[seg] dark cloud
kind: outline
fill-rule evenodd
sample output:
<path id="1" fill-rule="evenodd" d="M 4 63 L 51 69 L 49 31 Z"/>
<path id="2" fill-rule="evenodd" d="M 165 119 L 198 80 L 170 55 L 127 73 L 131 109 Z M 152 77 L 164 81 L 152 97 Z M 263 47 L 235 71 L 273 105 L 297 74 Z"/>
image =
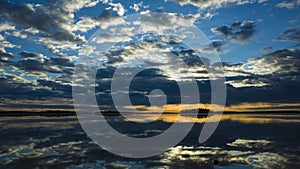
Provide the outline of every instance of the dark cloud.
<path id="1" fill-rule="evenodd" d="M 228 90 L 227 105 L 245 102 L 275 102 L 289 103 L 297 102 L 300 98 L 299 94 L 300 88 L 300 51 L 296 49 L 286 49 L 273 52 L 258 58 L 251 59 L 244 63 L 236 64 L 229 64 L 224 63 L 225 70 L 228 86 Z M 184 85 L 188 85 L 188 82 L 180 82 L 168 79 L 159 69 L 147 69 L 138 74 L 131 83 L 130 88 L 130 98 L 134 104 L 140 104 L 149 105 L 149 99 L 147 95 L 154 89 L 162 89 L 166 94 L 168 99 L 168 103 L 180 103 L 180 93 L 178 89 L 178 82 Z M 111 84 L 111 79 L 115 71 L 116 67 L 109 67 L 98 70 L 97 75 L 97 84 L 96 91 L 100 94 L 97 96 L 99 103 L 112 105 L 113 102 L 110 96 Z M 190 66 L 204 67 L 201 62 L 205 61 L 204 59 L 194 55 L 192 50 L 184 50 L 181 52 L 174 53 L 180 56 Z M 210 103 L 211 87 L 210 79 L 200 78 L 198 82 L 202 103 Z M 207 74 L 206 70 L 202 72 L 198 71 L 199 74 Z M 121 94 L 126 92 L 119 91 Z M 130 70 L 124 70 L 125 73 Z"/>
<path id="2" fill-rule="evenodd" d="M 36 28 L 43 31 L 48 31 L 48 29 L 55 28 L 59 27 L 59 26 L 58 22 L 54 20 L 56 18 L 52 18 L 50 15 L 44 14 L 44 11 L 39 11 L 43 13 L 38 13 L 27 6 L 23 5 L 20 5 L 8 2 L 0 1 L 0 6 L 1 16 L 7 19 L 8 20 L 21 24 L 21 25 L 25 25 Z"/>
<path id="3" fill-rule="evenodd" d="M 299 94 L 300 88 L 300 51 L 295 49 L 286 49 L 273 52 L 262 57 L 250 60 L 244 63 L 231 65 L 225 64 L 228 86 L 227 105 L 236 104 L 243 102 L 289 102 L 297 102 L 300 98 Z M 16 77 L 10 76 L 1 77 L 0 81 L 1 87 L 0 94 L 6 98 L 30 98 L 49 97 L 58 98 L 56 97 L 68 98 L 72 98 L 71 76 L 62 73 L 60 77 L 51 79 L 38 79 L 36 84 L 27 82 L 24 79 L 16 80 Z M 168 79 L 159 69 L 146 69 L 138 74 L 131 83 L 130 88 L 130 97 L 133 104 L 138 105 L 142 104 L 149 105 L 149 100 L 148 95 L 154 89 L 160 89 L 164 91 L 167 96 L 168 103 L 178 103 L 181 101 L 180 92 L 178 88 L 178 83 L 184 83 L 181 85 L 188 85 L 188 82 L 178 82 Z M 114 67 L 108 67 L 99 69 L 96 76 L 96 97 L 100 106 L 109 105 L 113 105 L 111 94 L 111 79 L 116 68 Z M 52 65 L 58 65 L 73 66 L 69 60 L 62 58 L 48 59 L 45 63 L 30 59 L 19 61 L 19 68 L 28 71 L 49 71 L 44 63 Z M 209 79 L 203 79 L 198 81 L 201 98 L 201 103 L 210 103 L 210 93 L 211 91 Z M 185 54 L 186 59 L 192 63 L 200 63 L 200 60 L 193 61 L 193 54 L 189 57 Z M 230 72 L 237 73 L 229 77 Z M 267 84 L 262 86 L 257 85 L 262 83 Z M 236 86 L 238 83 L 239 87 Z"/>
<path id="4" fill-rule="evenodd" d="M 68 74 L 68 75 L 73 73 L 74 64 L 73 61 L 66 57 L 62 56 L 58 57 L 54 57 L 48 58 L 41 54 L 35 53 L 23 52 L 18 53 L 21 57 L 21 59 L 16 61 L 11 61 L 6 65 L 10 66 L 14 66 L 15 69 L 18 70 L 26 71 L 26 73 L 35 73 L 39 74 L 50 73 L 61 73 Z"/>
<path id="5" fill-rule="evenodd" d="M 25 60 L 21 60 L 17 62 L 14 62 L 13 65 L 17 68 L 21 70 L 25 70 L 27 73 L 31 72 L 54 73 L 63 73 L 61 66 L 50 63 L 52 62 L 48 60 L 45 61 L 47 62 L 40 60 L 31 59 L 27 59 Z"/>
<path id="6" fill-rule="evenodd" d="M 27 71 L 42 71 L 42 72 L 46 71 L 46 70 L 42 61 L 31 59 L 25 59 L 27 60 L 22 60 L 17 62 L 14 64 L 17 68 Z M 58 71 L 51 70 L 50 72 L 58 73 Z"/>
<path id="7" fill-rule="evenodd" d="M 277 40 L 281 40 L 294 41 L 300 41 L 300 29 L 289 29 L 289 30 L 282 32 L 280 37 L 277 38 Z"/>
<path id="8" fill-rule="evenodd" d="M 57 92 L 53 91 L 40 85 L 34 85 L 33 83 L 29 83 L 21 79 L 20 77 L 8 75 L 4 77 L 0 77 L 0 85 L 1 83 L 0 93 L 2 98 L 11 99 L 38 99 L 56 97 L 66 97 L 65 93 Z"/>
<path id="9" fill-rule="evenodd" d="M 236 72 L 238 75 L 227 77 L 228 89 L 228 99 L 229 103 L 250 102 L 295 102 L 299 101 L 300 97 L 299 93 L 300 91 L 300 51 L 296 49 L 285 49 L 283 50 L 279 50 L 269 54 L 265 55 L 260 58 L 252 59 L 244 63 L 237 65 L 228 65 L 225 67 L 232 67 Z M 238 66 L 241 69 L 237 69 Z"/>
<path id="10" fill-rule="evenodd" d="M 39 79 L 41 80 L 37 80 L 38 84 L 41 86 L 52 88 L 50 89 L 54 92 L 60 93 L 60 94 L 65 96 L 63 97 L 69 97 L 67 98 L 71 97 L 72 87 L 69 85 L 62 84 L 54 81 L 47 80 L 43 80 Z"/>
<path id="11" fill-rule="evenodd" d="M 221 52 L 221 48 L 224 46 L 226 46 L 226 43 L 223 41 L 221 41 L 217 40 L 219 41 L 214 41 L 209 45 L 205 48 L 204 47 L 203 52 L 213 53 L 216 52 Z"/>
<path id="12" fill-rule="evenodd" d="M 14 61 L 7 62 L 7 67 L 9 66 L 15 71 L 11 72 L 1 72 L 0 81 L 1 86 L 0 93 L 3 98 L 16 100 L 19 99 L 33 99 L 33 100 L 57 98 L 71 98 L 71 78 L 69 78 L 68 69 L 74 65 L 67 59 L 61 58 L 50 58 L 52 59 L 45 58 L 41 59 L 37 57 L 38 54 L 24 52 L 19 55 L 28 56 L 23 59 L 13 62 Z M 47 78 L 47 73 L 55 73 L 62 74 L 62 76 L 55 77 Z M 32 76 L 29 80 L 27 76 Z"/>
<path id="13" fill-rule="evenodd" d="M 6 62 L 11 58 L 13 58 L 13 55 L 9 53 L 5 52 L 1 50 L 0 51 L 0 62 Z"/>
<path id="14" fill-rule="evenodd" d="M 229 39 L 227 40 L 240 42 L 242 43 L 249 42 L 252 38 L 254 35 L 256 31 L 255 26 L 256 26 L 254 22 L 252 21 L 242 21 L 244 22 L 239 22 L 233 23 L 229 25 L 224 26 L 217 28 L 213 28 L 212 31 L 218 34 L 224 35 L 224 36 Z"/>
<path id="15" fill-rule="evenodd" d="M 222 46 L 223 46 L 226 44 L 222 41 L 214 41 L 213 43 L 212 41 L 212 46 L 218 51 L 220 51 Z"/>
<path id="16" fill-rule="evenodd" d="M 277 74 L 293 72 L 300 72 L 300 50 L 298 49 L 282 49 L 284 50 L 279 50 L 272 53 L 266 55 L 260 58 L 254 59 L 254 61 L 256 60 L 259 64 L 256 66 L 262 66 L 264 65 L 271 68 L 276 68 L 273 72 L 273 74 Z"/>
<path id="17" fill-rule="evenodd" d="M 273 47 L 264 47 L 266 48 L 262 48 L 261 51 L 264 52 L 269 52 L 273 50 Z"/>
<path id="18" fill-rule="evenodd" d="M 204 57 L 202 57 L 200 58 L 199 56 L 195 55 L 188 55 L 190 56 L 185 56 L 182 58 L 185 63 L 187 64 L 187 66 L 191 67 L 195 66 L 202 67 L 206 65 L 210 65 L 210 60 Z"/>
<path id="19" fill-rule="evenodd" d="M 43 36 L 49 37 L 54 39 L 58 41 L 83 41 L 78 37 L 71 32 L 63 27 L 63 24 L 70 22 L 69 18 L 65 18 L 66 13 L 61 13 L 60 10 L 42 7 L 35 9 L 30 8 L 29 6 L 16 4 L 15 3 L 0 1 L 0 16 L 4 18 L 9 21 L 22 25 L 34 28 L 44 33 Z"/>
<path id="20" fill-rule="evenodd" d="M 18 53 L 23 57 L 26 58 L 39 58 L 43 55 L 39 54 L 31 53 L 23 51 L 23 52 Z"/>
<path id="21" fill-rule="evenodd" d="M 91 17 L 87 16 L 83 17 L 81 17 L 79 21 L 77 21 L 73 27 L 74 30 L 82 32 L 86 32 L 93 29 L 97 26 L 98 26 L 101 28 L 105 29 L 110 26 L 117 25 L 123 22 L 123 21 L 122 17 L 118 14 L 118 11 L 116 11 L 111 8 L 108 8 L 104 10 L 103 11 L 99 16 Z"/>
<path id="22" fill-rule="evenodd" d="M 237 65 L 226 65 L 226 67 L 233 67 L 236 71 L 236 67 L 237 67 L 241 68 L 239 69 L 240 73 L 244 72 L 248 75 L 255 76 L 270 77 L 267 79 L 271 81 L 274 80 L 274 81 L 270 83 L 273 85 L 280 81 L 280 79 L 284 79 L 289 78 L 296 80 L 293 76 L 296 75 L 293 73 L 300 73 L 300 50 L 296 49 L 285 49 L 283 50 L 279 50 L 263 56 L 263 57 L 251 59 L 244 63 Z M 275 81 L 273 78 L 277 78 Z"/>
<path id="23" fill-rule="evenodd" d="M 68 58 L 58 57 L 53 57 L 51 58 L 50 59 L 50 60 L 47 64 L 57 65 L 64 68 L 69 67 L 74 67 L 74 63 Z"/>

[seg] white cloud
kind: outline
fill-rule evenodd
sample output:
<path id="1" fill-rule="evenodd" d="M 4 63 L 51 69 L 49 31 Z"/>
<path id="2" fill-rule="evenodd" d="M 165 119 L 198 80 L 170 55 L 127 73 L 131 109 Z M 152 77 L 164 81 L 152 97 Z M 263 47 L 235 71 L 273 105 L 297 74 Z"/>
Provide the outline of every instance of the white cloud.
<path id="1" fill-rule="evenodd" d="M 40 32 L 39 30 L 31 27 L 26 29 L 25 28 L 24 33 L 34 35 Z"/>
<path id="2" fill-rule="evenodd" d="M 46 46 L 50 51 L 50 52 L 64 55 L 63 54 L 62 52 L 67 50 L 71 51 L 75 51 L 79 49 L 80 49 L 80 44 L 78 44 L 75 42 L 64 42 L 60 41 L 47 37 L 42 37 L 38 39 L 38 42 Z M 80 38 L 84 41 L 85 41 L 82 36 L 78 36 L 78 38 Z"/>
<path id="3" fill-rule="evenodd" d="M 94 28 L 98 25 L 93 18 L 87 17 L 83 17 L 85 18 L 80 18 L 82 19 L 77 22 L 76 23 L 72 28 L 72 31 L 75 31 L 86 32 Z"/>
<path id="4" fill-rule="evenodd" d="M 200 15 L 199 14 L 191 15 L 193 14 L 186 15 L 182 15 L 175 13 L 146 13 L 146 14 L 142 16 L 139 20 L 135 21 L 134 24 L 140 26 L 141 31 L 147 32 L 151 32 L 159 34 L 161 34 L 166 30 L 171 30 L 178 31 L 178 29 L 188 27 L 194 26 L 194 23 Z"/>
<path id="5" fill-rule="evenodd" d="M 62 9 L 63 9 L 68 12 L 72 12 L 77 11 L 85 7 L 92 7 L 96 5 L 100 2 L 102 1 L 100 0 L 64 0 L 61 5 Z"/>
<path id="6" fill-rule="evenodd" d="M 269 83 L 265 83 L 259 80 L 255 79 L 244 79 L 242 80 L 237 80 L 227 81 L 226 83 L 231 85 L 235 88 L 251 87 L 261 87 L 270 85 Z"/>
<path id="7" fill-rule="evenodd" d="M 231 143 L 227 143 L 228 146 L 236 147 L 240 147 L 255 148 L 261 148 L 269 144 L 273 143 L 272 141 L 264 140 L 254 140 L 240 139 L 236 139 L 235 141 Z"/>
<path id="8" fill-rule="evenodd" d="M 133 4 L 134 5 L 130 6 L 130 9 L 132 9 L 136 12 L 138 12 L 143 8 L 144 9 L 149 8 L 149 5 L 144 6 L 143 3 L 143 1 L 141 1 L 141 2 Z"/>
<path id="9" fill-rule="evenodd" d="M 2 41 L 0 44 L 0 50 L 5 51 L 5 48 L 20 48 L 20 46 L 18 45 L 12 44 L 11 42 L 7 41 Z"/>
<path id="10" fill-rule="evenodd" d="M 284 8 L 292 9 L 299 5 L 300 5 L 300 0 L 287 0 L 283 2 L 277 4 L 277 7 Z"/>
<path id="11" fill-rule="evenodd" d="M 143 4 L 142 0 L 140 3 L 133 4 L 133 5 L 129 7 L 137 12 L 140 10 L 140 6 L 141 8 Z"/>
<path id="12" fill-rule="evenodd" d="M 219 165 L 224 166 L 229 166 L 233 163 L 238 164 L 243 164 L 248 165 L 254 168 L 283 168 L 288 162 L 287 158 L 276 153 L 270 152 L 262 148 L 258 151 L 262 152 L 256 152 L 256 150 L 251 148 L 245 150 L 233 149 L 225 149 L 217 147 L 206 147 L 202 146 L 198 147 L 190 146 L 179 146 L 175 147 L 172 147 L 161 156 L 163 157 L 160 161 L 170 165 L 177 166 L 175 165 L 182 166 L 182 162 L 186 163 L 192 166 L 203 166 L 203 168 L 210 168 L 214 166 L 211 163 L 211 159 L 218 159 Z M 245 143 L 247 141 L 250 142 L 255 140 L 244 140 Z M 266 141 L 264 140 L 258 140 L 261 141 Z"/>
<path id="13" fill-rule="evenodd" d="M 286 49 L 284 50 L 280 50 L 264 56 L 263 57 L 250 59 L 244 63 L 233 65 L 229 65 L 225 66 L 225 73 L 226 77 L 232 78 L 237 77 L 245 77 L 241 79 L 228 80 L 227 83 L 237 88 L 246 87 L 261 87 L 271 85 L 278 82 L 283 80 L 287 82 L 292 81 L 299 81 L 299 78 L 293 74 L 299 71 L 299 66 L 300 61 L 299 57 L 300 51 L 296 49 Z M 271 78 L 267 78 L 264 76 L 273 77 Z"/>
<path id="14" fill-rule="evenodd" d="M 114 35 L 105 33 L 101 33 L 103 34 L 99 34 L 101 35 L 97 37 L 92 40 L 93 42 L 100 43 L 115 42 L 115 43 L 120 42 L 124 42 L 128 41 L 132 39 L 130 36 L 124 35 Z"/>
<path id="15" fill-rule="evenodd" d="M 100 16 L 96 18 L 86 17 L 81 18 L 74 26 L 73 24 L 72 31 L 88 32 L 86 31 L 88 31 L 98 26 L 103 29 L 105 29 L 111 26 L 114 26 L 125 23 L 124 19 L 120 17 L 114 16 Z"/>
<path id="16" fill-rule="evenodd" d="M 16 30 L 16 27 L 13 25 L 9 23 L 5 22 L 6 23 L 1 23 L 0 26 L 0 32 L 11 30 Z"/>
<path id="17" fill-rule="evenodd" d="M 186 5 L 190 4 L 200 8 L 201 9 L 213 8 L 215 9 L 225 7 L 229 5 L 243 5 L 245 4 L 258 2 L 261 3 L 265 2 L 266 0 L 231 0 L 173 0 L 176 2 L 180 4 L 181 5 Z"/>
<path id="18" fill-rule="evenodd" d="M 23 39 L 27 38 L 27 34 L 23 34 L 21 31 L 14 31 L 12 34 L 13 36 L 18 37 Z"/>
<path id="19" fill-rule="evenodd" d="M 214 16 L 218 14 L 216 11 L 216 9 L 229 7 L 231 6 L 238 5 L 250 4 L 255 3 L 263 3 L 267 1 L 268 0 L 165 0 L 168 1 L 174 1 L 180 5 L 182 6 L 187 5 L 192 5 L 199 8 L 198 12 L 201 14 L 201 18 L 204 19 L 208 20 L 212 18 Z"/>
<path id="20" fill-rule="evenodd" d="M 126 11 L 121 3 L 110 3 L 108 4 L 112 6 L 112 10 L 117 12 L 119 16 L 123 16 L 127 10 Z M 109 7 L 108 9 L 110 9 Z"/>
<path id="21" fill-rule="evenodd" d="M 286 50 L 278 51 L 260 58 L 249 59 L 241 68 L 242 68 L 244 72 L 246 72 L 258 75 L 268 75 L 276 73 L 284 73 L 298 70 L 297 67 L 299 66 L 300 60 L 297 56 L 297 51 L 299 54 L 299 51 L 292 49 L 288 49 L 290 50 Z"/>

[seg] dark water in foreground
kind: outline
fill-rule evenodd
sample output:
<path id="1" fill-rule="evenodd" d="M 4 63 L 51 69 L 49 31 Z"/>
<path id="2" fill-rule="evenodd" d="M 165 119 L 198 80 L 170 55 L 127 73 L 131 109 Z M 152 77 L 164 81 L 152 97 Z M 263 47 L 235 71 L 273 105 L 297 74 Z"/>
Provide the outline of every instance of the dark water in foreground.
<path id="1" fill-rule="evenodd" d="M 225 169 L 229 168 L 238 169 L 264 168 L 269 169 L 289 168 L 294 169 L 300 168 L 300 115 L 240 115 L 224 115 L 220 124 L 213 136 L 204 144 L 196 143 L 202 126 L 201 122 L 197 123 L 187 137 L 178 145 L 169 149 L 167 152 L 155 157 L 143 159 L 132 159 L 119 157 L 111 154 L 101 149 L 88 138 L 82 129 L 76 117 L 0 117 L 1 132 L 0 143 L 0 168 L 69 168 L 73 169 L 82 168 L 167 168 L 189 168 L 193 169 L 202 168 L 208 168 Z M 126 132 L 131 135 L 137 137 L 141 136 L 145 137 L 158 134 L 170 125 L 168 118 L 152 123 L 152 125 L 147 127 L 136 127 L 128 122 L 118 120 L 118 117 L 109 117 L 108 121 L 122 132 Z M 128 130 L 129 126 L 135 130 Z"/>

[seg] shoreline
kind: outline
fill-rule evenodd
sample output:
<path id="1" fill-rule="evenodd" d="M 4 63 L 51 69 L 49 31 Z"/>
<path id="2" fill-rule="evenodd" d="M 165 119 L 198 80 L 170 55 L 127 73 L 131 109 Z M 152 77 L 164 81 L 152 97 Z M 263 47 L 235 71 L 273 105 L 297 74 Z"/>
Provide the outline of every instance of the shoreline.
<path id="1" fill-rule="evenodd" d="M 38 112 L 18 111 L 3 111 L 1 112 L 0 113 L 0 117 L 10 116 L 14 117 L 31 116 L 36 116 L 55 117 L 74 116 L 76 116 L 76 112 L 74 111 L 42 111 Z M 275 115 L 282 114 L 286 115 L 291 114 L 296 115 L 300 115 L 300 111 L 254 111 L 252 112 L 223 112 L 223 114 L 253 114 L 270 115 L 274 114 Z M 115 111 L 109 111 L 101 113 L 105 116 L 121 116 L 121 114 L 119 112 Z M 169 112 L 164 112 L 165 115 L 170 114 L 177 114 L 179 113 Z M 206 113 L 200 113 L 197 115 L 205 116 L 208 114 Z M 146 112 L 142 114 L 150 114 L 150 112 Z M 183 116 L 189 114 L 182 113 Z M 217 111 L 216 114 L 219 114 Z"/>

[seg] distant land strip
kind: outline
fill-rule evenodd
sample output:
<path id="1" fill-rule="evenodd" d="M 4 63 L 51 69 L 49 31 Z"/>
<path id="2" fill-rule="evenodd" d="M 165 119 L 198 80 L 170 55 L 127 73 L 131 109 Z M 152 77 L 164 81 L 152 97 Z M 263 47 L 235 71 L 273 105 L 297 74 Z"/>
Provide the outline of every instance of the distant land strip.
<path id="1" fill-rule="evenodd" d="M 48 110 L 50 111 L 29 112 L 31 111 L 0 111 L 0 117 L 3 116 L 44 116 L 48 117 L 65 116 L 76 116 L 76 112 L 74 111 L 60 111 L 62 110 L 57 111 L 53 110 Z M 299 114 L 300 116 L 300 110 L 298 111 L 260 111 L 246 112 L 242 112 L 228 111 L 222 113 L 224 114 Z M 101 112 L 104 116 L 121 116 L 121 114 L 117 111 L 105 111 Z M 199 109 L 198 114 L 198 116 L 203 116 L 207 115 L 209 111 L 207 110 Z M 191 110 L 185 111 L 187 110 L 185 110 L 180 113 L 184 116 L 187 115 L 188 115 Z M 162 114 L 177 114 L 179 113 L 169 112 L 165 112 Z M 146 114 L 149 114 L 151 112 L 146 112 Z M 219 114 L 219 112 L 214 112 L 217 114 Z"/>

